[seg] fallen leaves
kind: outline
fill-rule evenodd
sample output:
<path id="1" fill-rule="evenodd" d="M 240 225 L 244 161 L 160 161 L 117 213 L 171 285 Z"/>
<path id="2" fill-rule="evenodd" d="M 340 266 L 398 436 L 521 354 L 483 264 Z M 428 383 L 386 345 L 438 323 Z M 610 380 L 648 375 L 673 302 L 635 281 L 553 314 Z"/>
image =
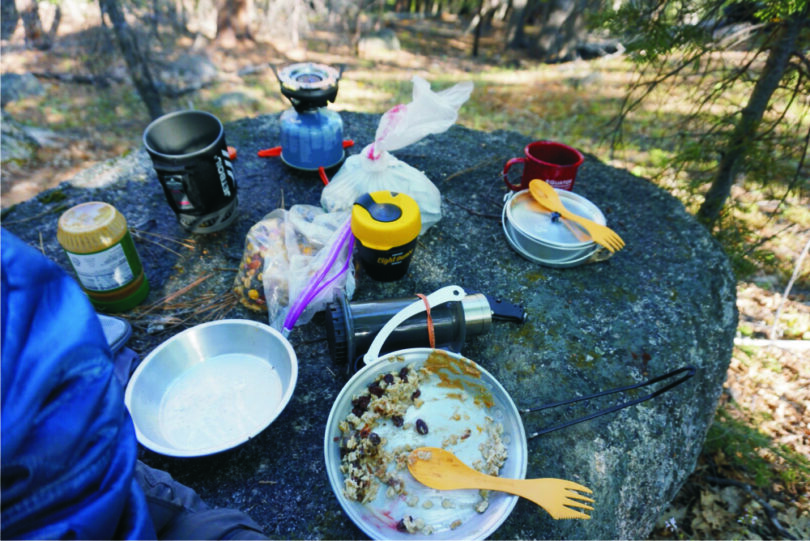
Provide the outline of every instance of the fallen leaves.
<path id="1" fill-rule="evenodd" d="M 658 521 L 650 538 L 747 539 L 773 538 L 790 539 L 810 539 L 810 415 L 810 361 L 805 352 L 772 347 L 737 347 L 734 351 L 717 414 L 697 469 Z M 743 304 L 765 306 L 773 302 L 765 299 L 742 298 Z M 764 290 L 748 288 L 741 293 L 763 295 Z"/>

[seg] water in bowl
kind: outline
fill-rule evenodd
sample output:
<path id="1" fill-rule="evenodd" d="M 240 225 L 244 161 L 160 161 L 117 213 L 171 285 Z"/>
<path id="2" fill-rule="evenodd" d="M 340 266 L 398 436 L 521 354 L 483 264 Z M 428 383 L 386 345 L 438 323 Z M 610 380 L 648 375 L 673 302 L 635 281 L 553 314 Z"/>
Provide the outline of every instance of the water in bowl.
<path id="1" fill-rule="evenodd" d="M 238 442 L 256 434 L 267 424 L 269 415 L 275 415 L 283 396 L 282 382 L 278 373 L 266 359 L 252 355 L 237 353 L 222 355 L 208 359 L 187 370 L 170 385 L 161 402 L 159 413 L 160 429 L 167 441 L 180 450 L 202 450 Z"/>

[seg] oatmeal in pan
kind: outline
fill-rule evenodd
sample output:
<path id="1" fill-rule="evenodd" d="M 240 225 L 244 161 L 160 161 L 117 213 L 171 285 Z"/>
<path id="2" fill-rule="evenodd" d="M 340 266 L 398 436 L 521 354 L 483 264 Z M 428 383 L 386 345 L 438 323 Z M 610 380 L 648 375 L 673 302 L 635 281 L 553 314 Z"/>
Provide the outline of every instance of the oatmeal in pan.
<path id="1" fill-rule="evenodd" d="M 475 376 L 468 371 L 474 368 L 438 351 L 434 351 L 422 366 L 409 365 L 377 376 L 366 388 L 352 398 L 352 411 L 339 423 L 340 469 L 344 477 L 343 491 L 347 499 L 365 504 L 396 499 L 406 502 L 408 511 L 398 518 L 397 529 L 404 532 L 431 534 L 437 525 L 429 523 L 431 516 L 442 510 L 454 510 L 458 506 L 470 506 L 478 513 L 483 513 L 489 505 L 489 491 L 479 491 L 475 503 L 455 501 L 451 492 L 442 493 L 440 498 L 426 496 L 437 493 L 412 480 L 407 467 L 408 455 L 413 449 L 423 446 L 437 446 L 453 451 L 462 446 L 474 450 L 475 459 L 469 464 L 483 473 L 497 475 L 507 458 L 507 450 L 502 439 L 503 426 L 489 416 L 480 414 L 492 405 L 492 398 L 484 387 L 469 383 L 468 377 L 463 384 L 458 375 Z M 432 403 L 432 408 L 423 407 L 426 399 Z M 475 419 L 471 419 L 469 412 L 479 412 Z M 454 522 L 448 525 L 453 529 L 461 525 Z M 431 426 L 442 428 L 431 432 Z"/>

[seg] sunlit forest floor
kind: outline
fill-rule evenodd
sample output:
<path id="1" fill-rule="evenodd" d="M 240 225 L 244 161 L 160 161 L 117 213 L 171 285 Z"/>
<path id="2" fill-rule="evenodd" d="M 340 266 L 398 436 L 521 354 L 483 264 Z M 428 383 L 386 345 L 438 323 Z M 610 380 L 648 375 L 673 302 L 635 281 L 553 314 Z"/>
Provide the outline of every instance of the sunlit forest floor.
<path id="1" fill-rule="evenodd" d="M 166 111 L 192 107 L 213 112 L 226 122 L 247 116 L 277 113 L 289 108 L 267 63 L 280 65 L 307 60 L 346 65 L 334 110 L 382 113 L 396 104 L 410 101 L 412 75 L 422 75 L 438 89 L 463 80 L 475 81 L 473 96 L 461 109 L 459 124 L 482 130 L 506 129 L 567 143 L 601 160 L 652 180 L 681 199 L 692 212 L 701 201 L 678 175 L 660 174 L 672 148 L 666 118 L 654 114 L 661 102 L 626 120 L 622 149 L 611 151 L 611 123 L 634 73 L 632 64 L 622 56 L 544 66 L 519 55 L 501 53 L 497 31 L 484 37 L 478 58 L 471 58 L 472 37 L 457 20 L 400 20 L 395 27 L 402 49 L 355 55 L 341 35 L 317 30 L 302 44 L 246 42 L 223 47 L 204 40 L 160 34 L 143 35 L 156 75 L 176 89 L 192 84 L 178 67 L 183 55 L 209 59 L 217 78 L 199 90 L 162 102 Z M 739 337 L 716 419 L 696 469 L 653 531 L 652 538 L 705 539 L 810 538 L 810 347 L 810 256 L 798 270 L 796 263 L 810 236 L 810 192 L 806 179 L 802 192 L 784 195 L 784 183 L 772 182 L 765 187 L 753 180 L 736 185 L 733 196 L 740 204 L 731 227 L 743 232 L 740 239 L 723 242 L 731 258 L 744 262 L 738 266 Z M 46 52 L 25 49 L 21 28 L 2 48 L 2 73 L 38 72 L 46 94 L 8 103 L 4 109 L 16 120 L 36 130 L 44 144 L 30 161 L 5 162 L 2 171 L 2 207 L 6 209 L 70 178 L 85 167 L 142 148 L 141 135 L 150 118 L 127 80 L 125 65 L 111 37 L 98 29 L 97 14 L 88 13 L 64 22 L 54 47 Z M 673 117 L 686 108 L 691 88 L 663 97 Z M 97 84 L 68 83 L 56 77 L 59 73 L 93 75 Z M 793 274 L 797 277 L 787 298 L 782 296 Z M 767 257 L 749 258 L 754 251 Z M 746 227 L 757 235 L 745 235 Z"/>

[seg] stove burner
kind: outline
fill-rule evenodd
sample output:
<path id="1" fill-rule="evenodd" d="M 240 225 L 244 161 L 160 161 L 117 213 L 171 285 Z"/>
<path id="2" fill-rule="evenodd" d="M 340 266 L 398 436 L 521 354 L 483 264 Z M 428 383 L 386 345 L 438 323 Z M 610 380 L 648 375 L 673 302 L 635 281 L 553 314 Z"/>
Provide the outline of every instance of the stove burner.
<path id="1" fill-rule="evenodd" d="M 296 110 L 300 112 L 324 107 L 330 102 L 334 102 L 337 94 L 338 84 L 342 71 L 327 65 L 315 63 L 300 63 L 287 66 L 275 73 L 281 85 L 281 91 L 291 102 Z"/>
<path id="2" fill-rule="evenodd" d="M 294 81 L 302 85 L 308 85 L 322 82 L 324 79 L 320 74 L 308 73 L 304 73 L 295 76 Z"/>

